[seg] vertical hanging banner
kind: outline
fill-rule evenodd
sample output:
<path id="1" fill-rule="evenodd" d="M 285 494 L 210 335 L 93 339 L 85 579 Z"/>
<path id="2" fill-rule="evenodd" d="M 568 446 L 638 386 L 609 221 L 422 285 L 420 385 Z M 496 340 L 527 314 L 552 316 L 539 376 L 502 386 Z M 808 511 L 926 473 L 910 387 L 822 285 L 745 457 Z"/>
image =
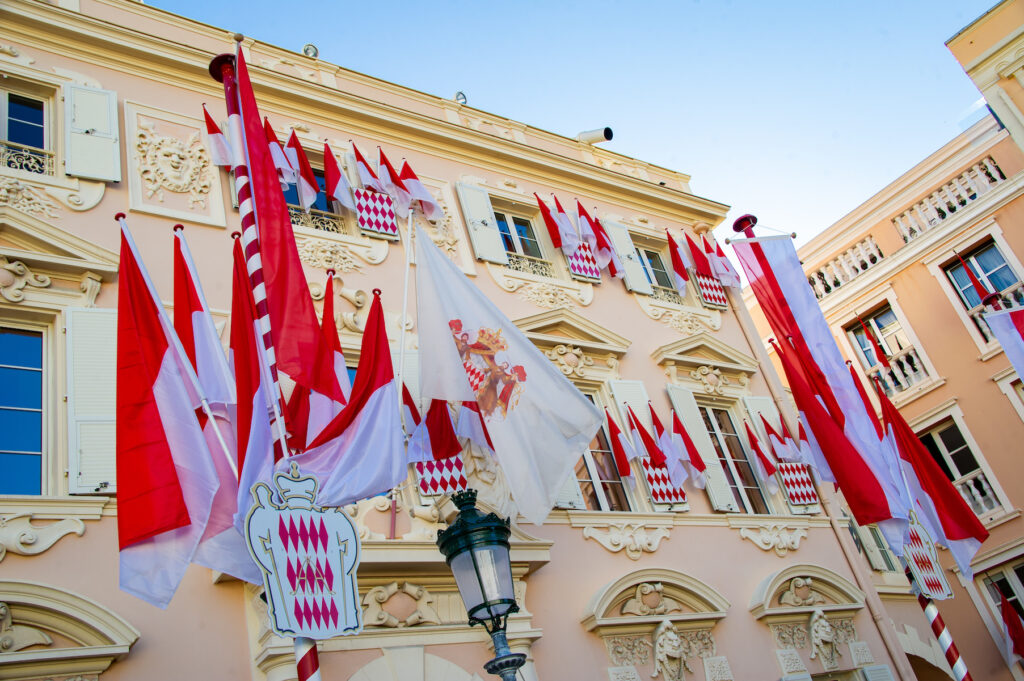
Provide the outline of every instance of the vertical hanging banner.
<path id="1" fill-rule="evenodd" d="M 251 488 L 255 503 L 246 518 L 245 533 L 250 554 L 262 570 L 271 626 L 281 636 L 322 640 L 337 636 L 359 634 L 362 628 L 362 612 L 359 605 L 356 576 L 360 555 L 358 534 L 348 516 L 339 508 L 322 508 L 316 505 L 319 482 L 314 476 L 301 473 L 294 462 L 289 473 L 278 472 L 274 477 L 276 493 L 265 483 L 259 482 Z"/>

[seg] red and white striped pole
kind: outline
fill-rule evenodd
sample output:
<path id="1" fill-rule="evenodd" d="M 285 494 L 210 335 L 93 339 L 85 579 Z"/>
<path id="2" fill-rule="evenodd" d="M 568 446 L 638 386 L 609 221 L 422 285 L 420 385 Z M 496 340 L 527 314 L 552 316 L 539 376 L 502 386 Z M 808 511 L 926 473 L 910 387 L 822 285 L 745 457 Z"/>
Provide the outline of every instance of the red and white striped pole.
<path id="1" fill-rule="evenodd" d="M 270 372 L 273 385 L 273 394 L 271 398 L 272 430 L 275 434 L 276 458 L 288 455 L 285 426 L 283 416 L 284 408 L 272 338 L 264 274 L 259 248 L 257 215 L 255 211 L 248 165 L 244 127 L 242 123 L 236 71 L 236 56 L 229 54 L 220 54 L 211 61 L 209 69 L 213 78 L 223 84 L 233 158 L 232 163 L 242 228 L 242 244 L 251 286 L 256 306 L 257 322 L 262 342 L 262 347 Z M 236 50 L 240 49 L 241 34 L 235 34 Z"/>
<path id="2" fill-rule="evenodd" d="M 298 673 L 298 681 L 321 681 L 320 669 L 316 641 L 312 639 L 297 636 L 294 640 L 294 645 L 295 655 Z"/>
<path id="3" fill-rule="evenodd" d="M 918 601 L 928 620 L 931 628 L 942 649 L 948 663 L 952 669 L 955 681 L 973 681 L 965 663 L 958 650 L 947 627 L 938 609 L 933 600 L 921 594 L 909 569 L 905 568 L 906 575 L 916 593 Z"/>

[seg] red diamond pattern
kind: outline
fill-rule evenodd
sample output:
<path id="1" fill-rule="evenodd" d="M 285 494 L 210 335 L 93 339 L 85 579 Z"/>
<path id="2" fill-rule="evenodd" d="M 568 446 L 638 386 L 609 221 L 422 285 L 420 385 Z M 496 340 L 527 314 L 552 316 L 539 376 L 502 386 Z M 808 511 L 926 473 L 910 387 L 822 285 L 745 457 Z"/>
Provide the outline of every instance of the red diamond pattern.
<path id="1" fill-rule="evenodd" d="M 951 597 L 951 591 L 940 566 L 937 566 L 932 557 L 933 549 L 929 540 L 921 534 L 915 524 L 911 523 L 909 530 L 909 540 L 904 546 L 904 551 L 908 566 L 913 574 L 916 582 L 924 595 L 934 599 L 945 599 Z"/>
<path id="2" fill-rule="evenodd" d="M 685 502 L 686 498 L 685 493 L 682 488 L 674 487 L 669 477 L 667 468 L 663 466 L 657 466 L 647 457 L 643 457 L 641 462 L 651 493 L 654 502 L 668 504 Z"/>
<path id="3" fill-rule="evenodd" d="M 727 309 L 728 305 L 728 299 L 725 291 L 718 279 L 697 273 L 694 269 L 691 273 L 695 279 L 702 303 L 707 307 L 722 309 Z"/>
<path id="4" fill-rule="evenodd" d="M 326 549 L 328 542 L 328 534 L 324 523 L 322 517 L 319 520 L 319 537 L 320 545 Z"/>
<path id="5" fill-rule="evenodd" d="M 308 550 L 309 533 L 308 532 L 305 523 L 304 518 L 300 517 L 299 524 L 299 531 L 298 536 L 302 543 L 303 550 Z"/>
<path id="6" fill-rule="evenodd" d="M 484 372 L 479 368 L 475 366 L 472 362 L 464 361 L 463 365 L 469 381 L 471 389 L 475 394 L 485 377 Z"/>
<path id="7" fill-rule="evenodd" d="M 359 189 L 354 191 L 359 226 L 361 230 L 385 235 L 393 238 L 398 235 L 398 230 L 394 208 L 392 200 L 387 194 Z"/>
<path id="8" fill-rule="evenodd" d="M 415 464 L 421 493 L 428 496 L 447 494 L 466 489 L 469 483 L 465 475 L 463 462 L 460 456 L 454 456 L 447 459 L 436 461 L 416 462 Z"/>
<path id="9" fill-rule="evenodd" d="M 799 463 L 778 462 L 777 469 L 790 503 L 794 505 L 811 505 L 819 503 L 819 498 L 813 485 L 807 465 Z"/>
<path id="10" fill-rule="evenodd" d="M 567 258 L 570 272 L 574 277 L 583 279 L 599 281 L 601 277 L 601 272 L 589 244 L 585 242 L 581 242 L 578 248 L 572 255 Z"/>

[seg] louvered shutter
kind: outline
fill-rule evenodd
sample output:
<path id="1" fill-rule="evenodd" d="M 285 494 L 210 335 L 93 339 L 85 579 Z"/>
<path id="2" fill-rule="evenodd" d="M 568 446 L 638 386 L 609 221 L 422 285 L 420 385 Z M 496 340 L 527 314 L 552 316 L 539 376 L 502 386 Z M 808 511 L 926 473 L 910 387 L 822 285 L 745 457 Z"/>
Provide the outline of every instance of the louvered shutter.
<path id="1" fill-rule="evenodd" d="M 820 512 L 819 499 L 811 477 L 810 469 L 803 463 L 788 463 L 778 459 L 777 464 L 779 481 L 789 509 L 791 513 L 801 515 L 812 515 Z M 780 417 L 772 398 L 760 396 L 742 398 L 752 425 L 767 452 L 768 449 L 768 436 L 763 427 L 761 415 L 778 431 L 781 427 Z"/>
<path id="2" fill-rule="evenodd" d="M 737 503 L 721 465 L 716 449 L 708 433 L 693 393 L 685 388 L 669 383 L 666 387 L 672 405 L 698 450 L 706 467 L 706 492 L 713 509 L 717 511 L 730 512 L 740 512 L 741 508 Z"/>
<path id="3" fill-rule="evenodd" d="M 602 219 L 601 224 L 605 229 L 623 265 L 624 273 L 623 280 L 627 290 L 646 295 L 654 293 L 652 287 L 637 253 L 628 229 L 624 224 Z"/>
<path id="4" fill-rule="evenodd" d="M 63 87 L 65 107 L 65 174 L 96 180 L 119 182 L 121 177 L 117 92 L 69 84 Z"/>
<path id="5" fill-rule="evenodd" d="M 559 491 L 555 504 L 555 508 L 585 510 L 586 506 L 584 498 L 578 482 L 575 470 L 571 470 Z"/>
<path id="6" fill-rule="evenodd" d="M 66 312 L 68 456 L 69 462 L 69 491 L 74 494 L 109 493 L 116 491 L 115 464 L 116 433 L 115 426 L 116 402 L 116 309 L 100 309 L 69 308 Z"/>
<path id="7" fill-rule="evenodd" d="M 479 187 L 457 182 L 456 187 L 470 240 L 477 258 L 486 261 L 499 264 L 508 264 L 508 258 L 487 191 Z"/>

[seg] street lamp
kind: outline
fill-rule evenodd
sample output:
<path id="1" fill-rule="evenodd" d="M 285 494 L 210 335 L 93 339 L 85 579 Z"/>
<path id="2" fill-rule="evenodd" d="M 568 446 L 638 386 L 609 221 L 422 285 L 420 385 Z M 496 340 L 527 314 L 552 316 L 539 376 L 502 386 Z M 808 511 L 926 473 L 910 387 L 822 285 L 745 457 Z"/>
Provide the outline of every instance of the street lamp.
<path id="1" fill-rule="evenodd" d="M 518 669 L 525 664 L 526 656 L 521 653 L 512 653 L 508 645 L 505 631 L 508 615 L 519 610 L 515 601 L 509 551 L 510 521 L 491 513 L 485 515 L 476 508 L 477 490 L 470 489 L 452 494 L 452 500 L 459 509 L 458 515 L 448 528 L 438 532 L 437 545 L 452 571 L 469 617 L 469 625 L 482 624 L 491 636 L 496 657 L 483 665 L 487 672 L 501 677 L 503 681 L 514 681 Z"/>

